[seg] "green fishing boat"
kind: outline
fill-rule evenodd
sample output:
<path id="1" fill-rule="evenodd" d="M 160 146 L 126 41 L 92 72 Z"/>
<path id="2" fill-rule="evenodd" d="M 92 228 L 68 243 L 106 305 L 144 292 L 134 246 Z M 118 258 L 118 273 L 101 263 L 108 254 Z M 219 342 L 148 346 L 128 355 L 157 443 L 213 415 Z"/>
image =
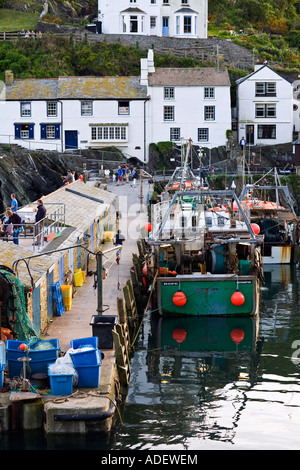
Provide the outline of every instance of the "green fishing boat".
<path id="1" fill-rule="evenodd" d="M 145 241 L 152 255 L 156 280 L 153 298 L 155 307 L 161 315 L 212 316 L 256 316 L 259 308 L 259 284 L 263 279 L 263 267 L 259 247 L 263 242 L 263 236 L 256 235 L 234 191 L 216 191 L 203 186 L 192 177 L 189 167 L 185 166 L 176 174 L 179 185 L 174 185 L 174 181 L 167 186 L 173 191 L 165 191 L 162 200 L 152 206 L 151 229 Z M 238 210 L 233 210 L 234 203 Z"/>

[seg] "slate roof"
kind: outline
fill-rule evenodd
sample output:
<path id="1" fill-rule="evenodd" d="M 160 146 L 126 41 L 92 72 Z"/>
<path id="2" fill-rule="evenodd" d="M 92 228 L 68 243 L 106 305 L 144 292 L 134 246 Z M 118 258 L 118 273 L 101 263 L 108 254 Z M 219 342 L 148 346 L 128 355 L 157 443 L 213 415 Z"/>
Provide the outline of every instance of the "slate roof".
<path id="1" fill-rule="evenodd" d="M 78 238 L 82 236 L 95 220 L 111 206 L 112 202 L 116 199 L 116 195 L 105 190 L 103 190 L 77 180 L 70 185 L 61 187 L 56 191 L 42 198 L 49 214 L 56 207 L 55 203 L 65 203 L 65 223 L 75 229 L 69 232 L 68 236 L 63 239 L 56 239 L 61 241 L 59 248 L 65 248 L 76 245 Z M 15 245 L 11 242 L 6 242 L 0 241 L 0 264 L 12 267 L 13 262 L 21 258 L 26 258 L 38 254 L 27 248 Z M 34 282 L 36 282 L 45 275 L 48 269 L 54 265 L 62 255 L 61 251 L 52 254 L 30 259 L 29 265 L 31 274 Z M 31 279 L 26 266 L 21 260 L 18 264 L 18 276 L 23 285 L 31 286 Z M 43 251 L 52 251 L 51 242 Z M 36 203 L 31 203 L 27 207 L 36 207 Z M 51 203 L 51 209 L 45 203 Z"/>
<path id="2" fill-rule="evenodd" d="M 218 71 L 214 68 L 159 68 L 154 72 L 149 74 L 148 78 L 149 82 L 149 86 L 230 86 L 230 79 L 227 70 Z"/>
<path id="3" fill-rule="evenodd" d="M 11 85 L 6 86 L 6 100 L 48 100 L 71 99 L 143 99 L 147 98 L 147 87 L 140 84 L 140 78 L 132 76 L 130 77 L 61 77 L 54 79 L 15 79 Z"/>

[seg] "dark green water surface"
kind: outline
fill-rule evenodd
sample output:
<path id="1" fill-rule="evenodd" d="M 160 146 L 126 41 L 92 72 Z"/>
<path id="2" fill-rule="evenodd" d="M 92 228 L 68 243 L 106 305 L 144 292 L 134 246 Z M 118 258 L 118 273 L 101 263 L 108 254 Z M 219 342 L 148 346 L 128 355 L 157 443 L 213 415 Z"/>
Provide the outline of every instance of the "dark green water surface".
<path id="1" fill-rule="evenodd" d="M 24 435 L 1 435 L 0 450 L 6 449 L 119 450 L 169 451 L 222 450 L 276 450 L 292 450 L 300 448 L 300 352 L 299 269 L 295 267 L 265 266 L 266 283 L 261 289 L 261 299 L 260 314 L 257 322 L 252 319 L 216 319 L 194 318 L 188 321 L 177 319 L 164 320 L 148 313 L 131 362 L 131 380 L 127 398 L 122 407 L 122 420 L 108 439 L 95 435 L 88 436 L 48 437 L 35 432 Z"/>

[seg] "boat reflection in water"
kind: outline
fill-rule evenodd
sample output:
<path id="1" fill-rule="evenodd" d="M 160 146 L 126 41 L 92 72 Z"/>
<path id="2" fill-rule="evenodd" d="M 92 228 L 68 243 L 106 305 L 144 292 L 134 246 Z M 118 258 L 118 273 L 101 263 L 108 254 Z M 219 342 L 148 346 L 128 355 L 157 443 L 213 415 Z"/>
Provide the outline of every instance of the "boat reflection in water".
<path id="1" fill-rule="evenodd" d="M 192 376 L 196 372 L 201 377 L 204 372 L 208 373 L 213 368 L 223 368 L 227 377 L 213 373 L 218 383 L 220 379 L 228 383 L 236 380 L 238 375 L 236 367 L 243 373 L 239 376 L 245 378 L 251 382 L 251 377 L 255 376 L 255 359 L 258 347 L 258 319 L 251 317 L 164 317 L 152 314 L 151 323 L 151 332 L 148 345 L 149 380 L 156 382 L 168 376 L 170 380 L 187 379 L 193 368 Z"/>

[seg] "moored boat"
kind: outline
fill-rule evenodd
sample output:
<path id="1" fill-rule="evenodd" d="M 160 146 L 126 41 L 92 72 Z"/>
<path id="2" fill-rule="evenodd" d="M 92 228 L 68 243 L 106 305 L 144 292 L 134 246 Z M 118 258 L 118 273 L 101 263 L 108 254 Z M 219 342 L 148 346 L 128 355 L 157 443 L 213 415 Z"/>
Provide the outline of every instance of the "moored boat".
<path id="1" fill-rule="evenodd" d="M 223 316 L 240 315 L 254 316 L 258 313 L 259 299 L 259 283 L 263 278 L 263 268 L 258 247 L 263 241 L 263 237 L 256 235 L 241 206 L 236 194 L 232 191 L 215 191 L 200 186 L 197 190 L 176 191 L 171 198 L 165 196 L 164 200 L 152 206 L 151 231 L 146 242 L 153 255 L 154 270 L 158 272 L 156 282 L 154 300 L 157 309 L 161 315 Z M 233 202 L 239 207 L 239 211 L 233 211 Z"/>
<path id="2" fill-rule="evenodd" d="M 244 187 L 239 198 L 242 206 L 248 214 L 249 220 L 259 226 L 260 233 L 264 236 L 264 242 L 261 247 L 261 252 L 264 265 L 271 264 L 292 264 L 296 263 L 298 257 L 299 235 L 299 218 L 295 213 L 290 193 L 288 187 L 281 184 L 275 168 L 274 171 L 274 184 L 259 184 L 261 180 L 254 184 L 249 184 Z"/>

